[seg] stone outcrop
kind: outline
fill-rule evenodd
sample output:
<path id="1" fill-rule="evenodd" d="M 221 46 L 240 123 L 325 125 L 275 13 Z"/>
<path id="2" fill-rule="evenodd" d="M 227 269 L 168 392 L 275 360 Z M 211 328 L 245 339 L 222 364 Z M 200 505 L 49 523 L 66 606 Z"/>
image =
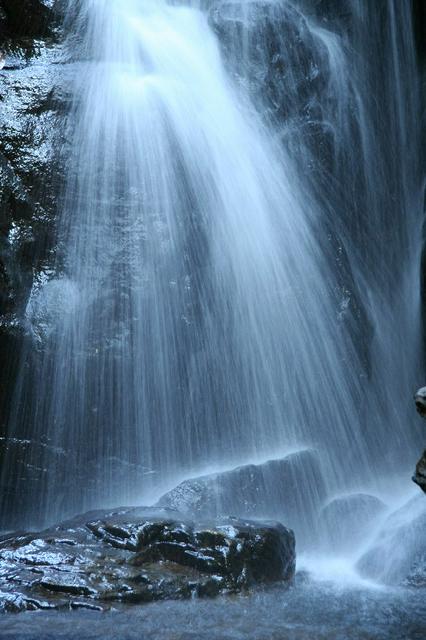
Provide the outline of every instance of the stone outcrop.
<path id="1" fill-rule="evenodd" d="M 415 473 L 413 477 L 413 481 L 426 493 L 426 451 L 425 449 L 421 457 L 418 461 L 416 466 Z"/>
<path id="2" fill-rule="evenodd" d="M 295 571 L 295 541 L 293 532 L 278 523 L 245 521 L 231 518 L 195 523 L 168 509 L 125 508 L 112 511 L 91 512 L 40 533 L 21 533 L 0 538 L 0 611 L 12 612 L 25 610 L 85 608 L 102 610 L 126 604 L 151 602 L 157 600 L 208 597 L 245 590 L 257 585 L 291 582 Z"/>
<path id="3" fill-rule="evenodd" d="M 0 338 L 15 335 L 22 329 L 26 301 L 33 283 L 51 265 L 54 239 L 54 223 L 57 207 L 57 196 L 61 187 L 64 170 L 58 152 L 57 130 L 61 130 L 60 146 L 64 144 L 64 121 L 66 97 L 62 91 L 68 67 L 64 62 L 57 40 L 46 27 L 53 22 L 53 14 L 47 2 L 8 2 L 0 0 L 0 14 L 3 18 L 3 67 L 0 73 L 0 98 L 2 106 L 0 115 Z M 37 32 L 37 18 L 40 14 L 46 30 Z"/>
<path id="4" fill-rule="evenodd" d="M 55 8 L 60 3 L 56 0 L 18 0 L 0 0 L 0 31 L 4 40 L 15 40 L 18 38 L 26 38 L 30 39 L 51 37 L 55 35 L 57 26 Z"/>
<path id="5" fill-rule="evenodd" d="M 211 0 L 209 15 L 210 25 L 218 37 L 230 75 L 246 90 L 267 125 L 271 126 L 297 168 L 299 179 L 307 181 L 306 188 L 317 190 L 327 176 L 336 172 L 336 146 L 331 123 L 339 108 L 335 90 L 330 91 L 333 81 L 333 71 L 330 66 L 328 50 L 318 30 L 312 29 L 312 23 L 323 24 L 326 30 L 335 28 L 344 33 L 351 27 L 353 7 L 348 0 L 304 0 L 298 3 L 257 0 Z M 362 296 L 340 229 L 327 224 L 327 242 L 323 248 L 336 279 L 334 286 L 340 310 L 339 321 L 346 327 L 352 338 L 367 373 L 371 370 L 369 350 L 373 334 L 372 322 Z M 364 207 L 358 205 L 347 219 L 356 221 Z M 341 208 L 349 211 L 350 203 L 345 203 Z M 330 113 L 326 113 L 327 105 L 332 105 Z M 347 180 L 346 176 L 337 179 Z"/>
<path id="6" fill-rule="evenodd" d="M 415 473 L 412 479 L 426 494 L 426 449 L 424 451 L 416 466 Z M 416 393 L 414 397 L 415 402 L 417 411 L 421 416 L 421 417 L 426 418 L 426 387 L 421 387 Z"/>
<path id="7" fill-rule="evenodd" d="M 426 387 L 421 387 L 416 393 L 414 397 L 416 408 L 421 417 L 425 418 L 426 416 Z"/>
<path id="8" fill-rule="evenodd" d="M 56 258 L 56 222 L 64 180 L 67 137 L 66 119 L 70 95 L 67 88 L 74 67 L 66 60 L 61 43 L 60 16 L 55 9 L 62 3 L 51 0 L 0 0 L 0 275 L 0 351 L 2 365 L 0 369 L 0 468 L 5 455 L 16 462 L 16 472 L 4 478 L 0 490 L 3 496 L 11 495 L 10 503 L 2 510 L 8 512 L 9 523 L 26 508 L 25 499 L 21 494 L 17 499 L 15 488 L 10 494 L 10 487 L 16 487 L 17 478 L 25 478 L 25 484 L 29 486 L 33 480 L 41 482 L 41 475 L 36 476 L 36 465 L 23 471 L 19 453 L 30 446 L 25 427 L 8 439 L 8 418 L 13 399 L 19 370 L 29 376 L 37 360 L 38 354 L 27 316 L 27 305 L 32 291 L 50 279 Z M 49 443 L 37 443 L 34 449 L 34 458 L 39 447 L 46 447 Z M 28 388 L 33 386 L 29 379 Z M 28 343 L 28 355 L 25 348 Z"/>
<path id="9" fill-rule="evenodd" d="M 157 506 L 173 508 L 187 514 L 194 514 L 198 517 L 216 517 L 226 514 L 242 517 L 278 518 L 296 530 L 298 541 L 304 543 L 306 534 L 315 530 L 318 512 L 325 497 L 325 488 L 317 455 L 314 450 L 307 449 L 289 455 L 283 459 L 270 460 L 262 464 L 254 464 L 244 465 L 231 470 L 186 480 L 160 498 Z"/>

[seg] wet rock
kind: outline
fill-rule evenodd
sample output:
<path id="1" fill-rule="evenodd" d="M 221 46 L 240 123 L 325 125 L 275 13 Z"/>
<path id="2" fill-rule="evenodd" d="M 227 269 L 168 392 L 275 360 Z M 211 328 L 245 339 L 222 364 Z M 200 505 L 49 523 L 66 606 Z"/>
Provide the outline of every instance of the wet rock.
<path id="1" fill-rule="evenodd" d="M 0 478 L 0 492 L 7 507 L 0 514 L 0 530 L 20 529 L 27 526 L 28 520 L 24 514 L 31 512 L 31 526 L 37 528 L 45 525 L 42 512 L 48 503 L 50 511 L 55 510 L 66 516 L 76 512 L 81 504 L 81 496 L 74 491 L 73 485 L 84 487 L 84 504 L 87 508 L 101 500 L 108 501 L 111 495 L 119 494 L 122 489 L 122 476 L 130 477 L 136 487 L 146 482 L 147 475 L 152 476 L 152 471 L 146 467 L 115 457 L 94 459 L 90 457 L 78 457 L 78 450 L 54 446 L 50 438 L 43 436 L 39 438 L 24 437 L 14 438 L 0 435 L 0 459 L 13 461 L 13 473 L 3 473 Z M 71 487 L 68 475 L 62 473 L 65 461 L 73 470 L 73 483 Z M 51 482 L 52 474 L 56 474 L 57 480 L 53 491 Z M 35 498 L 40 507 L 39 512 L 32 509 Z"/>
<path id="2" fill-rule="evenodd" d="M 257 0 L 249 0 L 248 2 L 222 1 L 212 3 L 209 15 L 210 24 L 216 33 L 225 52 L 225 58 L 232 74 L 247 86 L 253 99 L 267 109 L 267 116 L 281 122 L 293 119 L 309 121 L 308 113 L 312 121 L 318 118 L 319 103 L 317 103 L 318 91 L 325 83 L 318 62 L 318 50 L 310 34 L 305 16 L 295 7 L 287 3 L 266 2 Z M 294 82 L 294 68 L 301 68 L 299 82 Z"/>
<path id="3" fill-rule="evenodd" d="M 14 528 L 22 526 L 22 510 L 30 505 L 35 493 L 41 493 L 49 484 L 50 474 L 54 469 L 63 467 L 65 457 L 72 460 L 73 452 L 68 452 L 61 448 L 51 445 L 48 440 L 39 440 L 28 438 L 12 438 L 0 436 L 0 460 L 14 460 L 13 473 L 2 473 L 0 479 L 0 491 L 4 502 L 6 506 L 0 515 L 0 530 Z M 17 487 L 19 485 L 19 501 L 16 497 Z M 63 487 L 57 487 L 59 495 Z"/>
<path id="4" fill-rule="evenodd" d="M 55 101 L 53 87 L 55 82 L 53 68 L 50 63 L 54 54 L 46 50 L 37 62 L 23 68 L 8 69 L 8 57 L 4 68 L 0 75 L 0 275 L 1 330 L 5 333 L 16 333 L 16 325 L 22 326 L 25 303 L 32 285 L 34 275 L 41 271 L 51 257 L 58 177 L 61 167 L 56 164 L 56 134 L 59 116 L 58 105 Z"/>
<path id="5" fill-rule="evenodd" d="M 173 508 L 192 517 L 216 517 L 229 513 L 238 517 L 278 518 L 296 530 L 298 541 L 305 541 L 314 530 L 319 509 L 325 495 L 324 484 L 317 455 L 313 450 L 303 450 L 281 459 L 271 460 L 259 465 L 246 465 L 227 471 L 186 480 L 160 498 L 157 506 Z"/>
<path id="6" fill-rule="evenodd" d="M 415 584 L 417 574 L 417 584 L 420 584 L 419 576 L 421 567 L 425 567 L 424 559 L 426 555 L 426 542 L 424 534 L 426 526 L 426 504 L 423 496 L 418 496 L 390 515 L 384 522 L 370 546 L 358 562 L 357 568 L 362 576 L 389 584 L 406 583 Z"/>
<path id="7" fill-rule="evenodd" d="M 301 174 L 312 174 L 316 180 L 322 179 L 322 170 L 332 172 L 335 153 L 333 138 L 328 118 L 324 111 L 325 94 L 328 90 L 332 76 L 327 48 L 319 32 L 312 28 L 311 17 L 313 9 L 298 6 L 293 3 L 257 0 L 239 1 L 218 1 L 212 3 L 209 15 L 210 24 L 218 37 L 230 72 L 248 93 L 267 123 L 278 128 L 279 137 L 294 159 L 298 161 Z M 326 97 L 334 102 L 336 97 L 332 95 Z M 308 158 L 306 151 L 313 156 Z"/>
<path id="8" fill-rule="evenodd" d="M 426 449 L 422 456 L 417 463 L 415 473 L 412 479 L 426 494 Z"/>
<path id="9" fill-rule="evenodd" d="M 0 71 L 0 351 L 3 365 L 0 369 L 0 438 L 8 439 L 8 421 L 18 370 L 24 371 L 26 376 L 38 375 L 38 363 L 26 314 L 28 300 L 32 290 L 51 277 L 57 251 L 56 218 L 63 186 L 67 140 L 66 118 L 69 98 L 68 81 L 73 73 L 72 65 L 66 64 L 62 50 L 54 5 L 61 4 L 48 0 L 0 0 L 0 36 L 3 67 Z M 0 490 L 6 497 L 5 507 L 0 517 L 0 527 L 7 526 L 2 517 L 6 512 L 12 524 L 27 507 L 25 491 L 34 482 L 38 484 L 44 483 L 44 468 L 36 458 L 39 445 L 35 443 L 34 454 L 22 456 L 23 448 L 1 439 L 0 444 L 0 469 L 6 452 L 13 472 L 5 474 Z M 13 434 L 23 442 L 32 438 L 23 423 L 21 431 Z M 33 388 L 33 381 L 28 379 L 28 390 Z"/>
<path id="10" fill-rule="evenodd" d="M 178 512 L 168 509 L 124 508 L 109 512 L 101 511 L 86 514 L 40 533 L 13 534 L 0 539 L 0 611 L 7 612 L 54 608 L 77 608 L 106 609 L 113 605 L 150 602 L 157 600 L 215 596 L 222 593 L 232 593 L 261 584 L 292 581 L 295 570 L 295 542 L 293 532 L 276 522 L 255 522 L 226 518 L 196 523 L 183 519 Z"/>
<path id="11" fill-rule="evenodd" d="M 4 36 L 16 38 L 20 37 L 35 38 L 43 38 L 53 35 L 56 24 L 56 15 L 54 11 L 55 0 L 18 0 L 0 0 L 0 10 L 3 17 L 1 26 Z"/>
<path id="12" fill-rule="evenodd" d="M 25 611 L 33 611 L 47 608 L 42 601 L 38 601 L 30 598 L 26 598 L 19 594 L 11 594 L 3 592 L 0 592 L 0 613 L 17 613 Z"/>
<path id="13" fill-rule="evenodd" d="M 348 0 L 300 0 L 296 3 L 267 0 L 212 0 L 209 13 L 209 21 L 219 40 L 229 72 L 254 103 L 266 124 L 272 128 L 274 138 L 279 139 L 295 165 L 299 180 L 306 181 L 305 190 L 310 193 L 329 193 L 329 175 L 339 175 L 337 167 L 341 162 L 334 132 L 342 126 L 335 119 L 341 108 L 338 97 L 340 89 L 335 83 L 335 64 L 326 34 L 341 33 L 353 27 L 353 4 Z M 335 220 L 324 216 L 321 222 L 324 234 L 318 240 L 336 280 L 332 284 L 337 319 L 346 337 L 349 332 L 367 377 L 371 374 L 370 348 L 373 335 L 373 323 L 359 287 L 357 276 L 347 254 L 345 235 L 335 224 Z M 358 232 L 353 223 L 364 209 L 366 205 L 341 202 L 340 211 L 348 211 L 349 237 Z M 348 103 L 347 112 L 356 112 L 356 106 Z M 352 184 L 353 176 L 339 178 L 343 184 L 347 179 Z M 353 122 L 351 126 L 355 132 L 357 123 Z M 319 26 L 322 22 L 325 27 L 323 31 Z M 363 192 L 360 184 L 359 193 Z"/>
<path id="14" fill-rule="evenodd" d="M 426 494 L 426 449 L 423 454 L 417 463 L 415 473 L 412 479 Z M 421 387 L 416 393 L 414 397 L 415 402 L 417 411 L 423 418 L 426 418 L 426 387 Z"/>
<path id="15" fill-rule="evenodd" d="M 58 191 L 61 185 L 63 168 L 59 158 L 57 132 L 64 118 L 64 106 L 61 95 L 56 89 L 59 71 L 56 51 L 45 48 L 40 56 L 28 66 L 3 71 L 0 75 L 0 97 L 2 104 L 0 119 L 0 174 L 1 178 L 0 201 L 0 228 L 1 234 L 0 257 L 2 262 L 6 288 L 3 293 L 8 311 L 21 313 L 34 278 L 33 273 L 41 273 L 52 260 L 53 234 Z"/>
<path id="16" fill-rule="evenodd" d="M 386 506 L 380 499 L 368 494 L 357 493 L 333 499 L 321 510 L 319 521 L 320 529 L 327 544 L 334 552 L 342 552 L 349 551 L 361 543 L 377 521 L 386 512 Z"/>
<path id="17" fill-rule="evenodd" d="M 10 307 L 17 308 L 21 300 L 13 300 L 13 294 L 20 290 L 28 292 L 28 278 L 21 277 L 21 263 L 32 263 L 35 244 L 44 246 L 46 234 L 42 232 L 48 225 L 53 213 L 57 182 L 53 175 L 60 176 L 64 167 L 55 166 L 56 155 L 55 144 L 56 134 L 63 111 L 57 88 L 61 83 L 57 80 L 67 75 L 66 65 L 60 67 L 61 57 L 58 41 L 60 32 L 56 30 L 55 14 L 52 0 L 0 0 L 1 69 L 0 78 L 0 255 L 2 279 L 6 284 L 0 281 L 0 295 L 6 306 L 1 306 L 1 314 Z M 26 268 L 30 273 L 31 264 Z"/>
<path id="18" fill-rule="evenodd" d="M 426 417 L 426 387 L 421 387 L 416 393 L 414 397 L 417 411 L 422 417 Z"/>

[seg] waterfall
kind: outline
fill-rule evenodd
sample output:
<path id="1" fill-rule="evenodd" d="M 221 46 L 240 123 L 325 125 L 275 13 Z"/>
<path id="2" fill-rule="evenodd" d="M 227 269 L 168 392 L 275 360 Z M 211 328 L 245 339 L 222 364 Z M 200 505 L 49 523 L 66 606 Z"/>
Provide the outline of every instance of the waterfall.
<path id="1" fill-rule="evenodd" d="M 67 134 L 71 138 L 65 194 L 58 202 L 58 255 L 54 273 L 34 285 L 26 310 L 31 344 L 24 356 L 10 423 L 10 434 L 43 442 L 38 464 L 49 471 L 29 499 L 28 519 L 47 521 L 108 503 L 142 502 L 160 487 L 200 471 L 278 457 L 307 446 L 318 451 L 329 496 L 366 487 L 378 491 L 412 466 L 419 433 L 410 412 L 410 397 L 420 377 L 419 274 L 422 216 L 418 156 L 416 68 L 409 1 L 384 1 L 381 16 L 369 2 L 336 3 L 335 21 L 324 22 L 308 0 L 177 2 L 158 0 L 81 0 L 70 4 L 68 50 L 75 67 Z M 62 452 L 52 463 L 51 451 Z"/>

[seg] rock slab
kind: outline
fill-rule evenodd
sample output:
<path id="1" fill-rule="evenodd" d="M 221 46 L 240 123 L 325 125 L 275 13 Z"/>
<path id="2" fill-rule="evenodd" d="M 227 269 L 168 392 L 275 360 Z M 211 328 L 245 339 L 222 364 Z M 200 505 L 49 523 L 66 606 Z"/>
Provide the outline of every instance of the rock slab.
<path id="1" fill-rule="evenodd" d="M 93 512 L 39 533 L 26 533 L 4 536 L 0 541 L 0 612 L 17 612 L 26 610 L 83 608 L 104 610 L 114 606 L 145 603 L 158 600 L 216 596 L 220 594 L 234 593 L 259 585 L 291 581 L 295 571 L 295 539 L 292 531 L 275 522 L 256 522 L 231 518 L 195 523 L 181 517 L 178 512 L 168 509 L 124 508 L 111 511 Z"/>
<path id="2" fill-rule="evenodd" d="M 197 477 L 184 481 L 161 497 L 156 506 L 172 508 L 189 515 L 195 514 L 199 518 L 215 518 L 224 514 L 231 514 L 236 517 L 245 518 L 279 519 L 295 530 L 299 544 L 306 541 L 307 533 L 315 530 L 318 514 L 326 495 L 325 487 L 318 456 L 314 450 L 306 449 L 288 455 L 283 458 L 270 460 L 261 464 L 251 464 L 240 466 L 230 470 Z"/>

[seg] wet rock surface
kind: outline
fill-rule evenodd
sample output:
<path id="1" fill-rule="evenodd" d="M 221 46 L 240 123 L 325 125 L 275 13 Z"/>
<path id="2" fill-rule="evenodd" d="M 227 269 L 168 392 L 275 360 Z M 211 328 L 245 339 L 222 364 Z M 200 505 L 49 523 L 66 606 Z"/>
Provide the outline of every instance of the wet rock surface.
<path id="1" fill-rule="evenodd" d="M 414 397 L 415 402 L 417 411 L 422 417 L 426 417 L 426 387 L 421 387 L 416 393 Z"/>
<path id="2" fill-rule="evenodd" d="M 296 3 L 255 0 L 212 0 L 209 13 L 209 22 L 219 40 L 230 75 L 249 95 L 267 125 L 272 127 L 281 143 L 296 164 L 299 177 L 314 191 L 321 185 L 326 190 L 330 173 L 338 175 L 336 149 L 332 123 L 339 110 L 338 87 L 333 85 L 333 68 L 327 43 L 319 30 L 311 28 L 314 23 L 345 34 L 354 18 L 354 6 L 347 0 L 333 1 L 302 0 Z M 332 221 L 323 220 L 327 227 L 327 240 L 322 247 L 336 276 L 334 285 L 339 321 L 351 334 L 366 372 L 370 376 L 371 364 L 369 351 L 373 334 L 373 325 L 348 256 L 342 231 Z M 350 226 L 364 208 L 358 205 L 347 219 Z M 353 205 L 348 202 L 340 204 L 341 209 L 350 212 Z M 356 105 L 348 105 L 348 111 L 356 110 Z M 349 177 L 342 175 L 339 179 L 344 183 Z"/>
<path id="3" fill-rule="evenodd" d="M 244 465 L 231 470 L 186 480 L 160 498 L 157 506 L 173 508 L 188 514 L 193 513 L 202 518 L 231 514 L 237 517 L 279 518 L 295 529 L 299 543 L 303 538 L 304 532 L 314 531 L 316 524 L 316 520 L 320 506 L 325 496 L 325 488 L 317 455 L 313 450 L 306 449 L 289 455 L 281 459 L 270 460 L 262 464 Z"/>
<path id="4" fill-rule="evenodd" d="M 0 328 L 3 334 L 16 333 L 23 329 L 25 307 L 33 282 L 46 276 L 51 264 L 54 250 L 54 225 L 57 203 L 57 196 L 62 183 L 63 169 L 58 150 L 59 144 L 65 141 L 56 139 L 58 130 L 64 131 L 64 121 L 66 97 L 58 85 L 58 76 L 62 73 L 63 79 L 67 71 L 66 65 L 60 70 L 60 50 L 51 43 L 38 42 L 36 53 L 29 58 L 21 51 L 17 54 L 6 54 L 5 65 L 0 73 L 0 234 Z"/>
<path id="5" fill-rule="evenodd" d="M 418 461 L 416 466 L 415 473 L 412 479 L 426 494 L 426 448 L 421 457 Z M 416 393 L 414 397 L 416 407 L 417 411 L 421 417 L 426 418 L 426 387 L 421 387 Z"/>
<path id="6" fill-rule="evenodd" d="M 42 465 L 33 464 L 41 447 L 48 446 L 47 442 L 31 444 L 31 436 L 22 425 L 22 432 L 8 439 L 8 419 L 13 401 L 18 369 L 30 378 L 31 371 L 37 371 L 37 337 L 33 331 L 27 313 L 29 298 L 52 277 L 57 254 L 56 221 L 64 181 L 67 140 L 66 120 L 69 102 L 68 81 L 75 70 L 66 59 L 61 41 L 59 2 L 51 0 L 0 0 L 0 322 L 0 349 L 2 364 L 0 368 L 0 466 L 7 455 L 14 460 L 14 471 L 3 480 L 0 492 L 12 498 L 6 508 L 10 521 L 26 508 L 24 491 L 16 498 L 16 488 L 22 478 L 25 486 L 42 482 L 43 469 L 36 469 Z M 25 453 L 33 448 L 34 452 L 29 456 Z M 34 386 L 29 379 L 27 388 Z"/>
<path id="7" fill-rule="evenodd" d="M 413 480 L 426 494 L 426 449 L 417 463 L 414 476 L 413 475 Z"/>
<path id="8" fill-rule="evenodd" d="M 245 521 L 229 518 L 197 524 L 168 509 L 124 508 L 111 511 L 91 512 L 40 533 L 16 533 L 0 538 L 0 612 L 48 609 L 110 609 L 113 605 L 152 602 L 158 600 L 216 596 L 220 594 L 238 592 L 256 585 L 291 582 L 295 569 L 295 542 L 293 532 L 278 523 Z"/>
<path id="9" fill-rule="evenodd" d="M 55 9 L 60 3 L 55 0 L 18 0 L 0 0 L 0 31 L 5 39 L 15 39 L 19 37 L 35 38 L 52 37 L 55 33 L 57 15 Z"/>

